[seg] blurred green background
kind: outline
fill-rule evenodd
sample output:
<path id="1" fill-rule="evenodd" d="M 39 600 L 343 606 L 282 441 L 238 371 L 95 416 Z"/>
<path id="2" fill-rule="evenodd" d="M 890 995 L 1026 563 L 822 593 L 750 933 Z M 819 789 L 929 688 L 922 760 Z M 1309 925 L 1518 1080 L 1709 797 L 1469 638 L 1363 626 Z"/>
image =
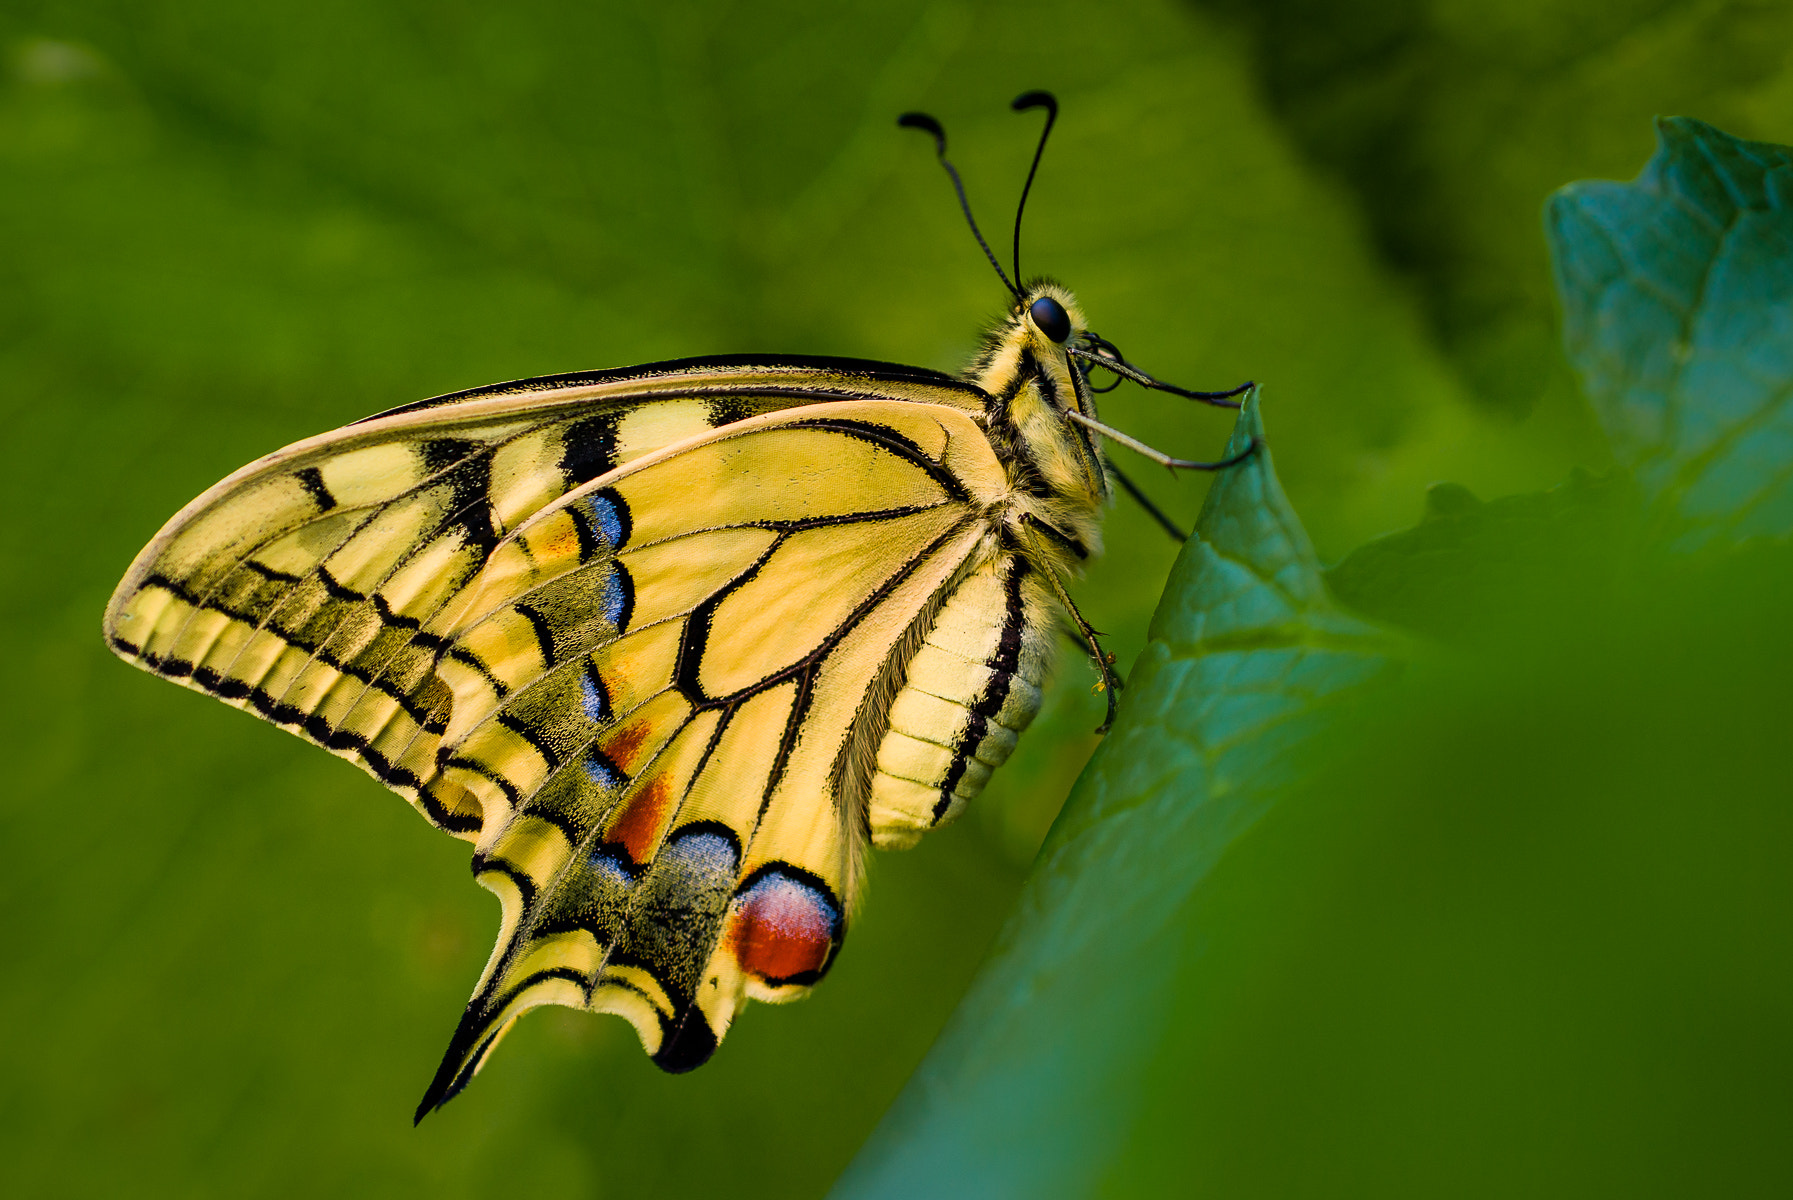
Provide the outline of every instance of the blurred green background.
<path id="1" fill-rule="evenodd" d="M 1443 597 L 1450 571 L 1414 560 L 1415 575 L 1434 574 L 1431 613 L 1458 625 L 1439 634 L 1481 652 L 1417 669 L 1389 703 L 1359 703 L 1375 715 L 1304 749 L 1322 768 L 1308 785 L 1285 789 L 1258 828 L 1239 838 L 1177 916 L 1172 1011 L 1139 1084 L 1140 1114 L 1085 1196 L 1420 1197 L 1775 1197 L 1793 1185 L 1793 961 L 1793 822 L 1786 739 L 1793 555 L 1783 543 L 1693 565 L 1683 559 L 1615 572 L 1600 540 L 1631 540 L 1610 513 L 1585 525 L 1487 512 L 1528 548 L 1505 558 L 1505 577 L 1476 592 Z M 1466 560 L 1503 561 L 1480 546 L 1444 534 Z M 1573 547 L 1578 564 L 1549 552 Z"/>
<path id="2" fill-rule="evenodd" d="M 497 906 L 466 877 L 466 853 L 353 768 L 245 716 L 116 663 L 97 637 L 103 601 L 137 549 L 177 507 L 238 465 L 289 441 L 422 396 L 519 376 L 736 350 L 844 354 L 956 369 L 1004 297 L 968 236 L 924 138 L 894 128 L 896 113 L 922 107 L 945 121 L 979 215 L 1000 244 L 1038 124 L 1005 108 L 1022 89 L 1053 88 L 1065 109 L 1031 203 L 1023 265 L 1074 286 L 1099 329 L 1155 374 L 1197 388 L 1260 379 L 1282 479 L 1327 560 L 1416 516 L 1423 484 L 1448 477 L 1486 496 L 1544 487 L 1606 454 L 1559 350 L 1538 208 L 1549 190 L 1578 177 L 1631 177 L 1653 148 L 1652 114 L 1688 112 L 1745 137 L 1793 142 L 1793 6 L 1725 3 L 1342 3 L 731 5 L 403 4 L 13 3 L 0 10 L 0 387 L 10 452 L 0 562 L 9 905 L 0 1104 L 0 1181 L 12 1194 L 461 1194 L 556 1187 L 577 1194 L 819 1194 L 850 1158 L 954 1006 L 1085 756 L 1100 709 L 1081 663 L 1068 662 L 1039 727 L 967 820 L 908 854 L 880 856 L 867 909 L 827 984 L 800 1007 L 749 1009 L 712 1065 L 675 1079 L 649 1066 L 623 1023 L 550 1009 L 523 1022 L 466 1095 L 413 1132 L 408 1118 L 490 946 Z M 1110 517 L 1110 551 L 1076 592 L 1125 665 L 1136 651 L 1175 548 L 1131 506 Z M 1225 418 L 1130 389 L 1108 398 L 1110 421 L 1170 451 L 1203 457 L 1225 438 Z M 1187 525 L 1202 489 L 1138 467 L 1133 473 Z"/>

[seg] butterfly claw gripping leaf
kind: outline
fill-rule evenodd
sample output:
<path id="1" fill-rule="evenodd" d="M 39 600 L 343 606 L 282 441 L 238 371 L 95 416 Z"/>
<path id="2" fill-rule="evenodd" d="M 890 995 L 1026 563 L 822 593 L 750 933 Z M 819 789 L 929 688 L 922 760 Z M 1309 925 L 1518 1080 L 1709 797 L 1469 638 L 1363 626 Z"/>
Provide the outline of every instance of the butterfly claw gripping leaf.
<path id="1" fill-rule="evenodd" d="M 865 846 L 906 847 L 964 809 L 1034 716 L 1066 597 L 1058 580 L 1096 550 L 1109 479 L 1088 425 L 1096 416 L 1086 371 L 1070 354 L 1088 327 L 1065 290 L 1040 281 L 1023 288 L 967 378 L 858 360 L 779 357 L 710 358 L 497 385 L 414 404 L 283 449 L 226 478 L 175 516 L 131 565 L 105 615 L 108 644 L 138 666 L 262 716 L 365 768 L 443 830 L 474 843 L 473 873 L 503 904 L 500 936 L 418 1116 L 458 1093 L 517 1015 L 549 1002 L 625 1016 L 659 1066 L 681 1072 L 705 1062 L 747 1000 L 785 1001 L 805 994 L 831 966 L 859 893 Z"/>

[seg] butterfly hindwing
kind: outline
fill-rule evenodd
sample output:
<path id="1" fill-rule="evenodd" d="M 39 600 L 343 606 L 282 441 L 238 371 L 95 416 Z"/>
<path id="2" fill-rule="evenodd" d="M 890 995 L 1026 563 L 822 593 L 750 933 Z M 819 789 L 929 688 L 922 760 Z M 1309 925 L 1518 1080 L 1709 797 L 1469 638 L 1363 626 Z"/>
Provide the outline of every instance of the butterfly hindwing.
<path id="1" fill-rule="evenodd" d="M 505 931 L 425 1107 L 451 1096 L 513 1017 L 540 1003 L 571 1003 L 628 1016 L 661 1066 L 680 1070 L 705 1060 L 746 998 L 793 999 L 822 975 L 845 929 L 891 699 L 942 610 L 990 552 L 991 532 L 978 515 L 1007 484 L 988 442 L 965 414 L 931 405 L 867 402 L 765 415 L 719 431 L 706 442 L 620 468 L 541 511 L 491 554 L 442 665 L 456 714 L 443 741 L 444 777 L 479 798 L 486 814 L 474 870 L 506 903 Z M 594 606 L 612 614 L 571 639 L 562 632 Z M 767 487 L 769 476 L 802 485 Z"/>

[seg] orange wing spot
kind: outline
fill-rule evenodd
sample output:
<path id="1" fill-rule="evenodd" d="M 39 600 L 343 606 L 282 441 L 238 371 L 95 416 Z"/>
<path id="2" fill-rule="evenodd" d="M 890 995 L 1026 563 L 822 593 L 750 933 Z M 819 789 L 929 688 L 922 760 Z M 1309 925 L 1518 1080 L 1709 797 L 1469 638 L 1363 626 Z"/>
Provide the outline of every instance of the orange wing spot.
<path id="1" fill-rule="evenodd" d="M 652 719 L 644 717 L 620 726 L 600 741 L 600 747 L 607 758 L 626 774 L 633 775 L 640 768 L 641 751 L 653 733 L 656 722 Z"/>
<path id="2" fill-rule="evenodd" d="M 673 801 L 673 783 L 669 775 L 661 774 L 650 779 L 613 819 L 606 834 L 606 841 L 623 845 L 634 862 L 639 864 L 648 862 L 662 832 Z"/>
<path id="3" fill-rule="evenodd" d="M 820 977 L 837 942 L 841 925 L 840 910 L 825 885 L 804 881 L 783 869 L 764 870 L 738 895 L 728 933 L 729 942 L 742 969 L 772 984 L 810 984 Z"/>
<path id="4" fill-rule="evenodd" d="M 578 532 L 572 519 L 564 514 L 557 514 L 541 524 L 531 541 L 541 558 L 577 560 L 581 550 Z"/>

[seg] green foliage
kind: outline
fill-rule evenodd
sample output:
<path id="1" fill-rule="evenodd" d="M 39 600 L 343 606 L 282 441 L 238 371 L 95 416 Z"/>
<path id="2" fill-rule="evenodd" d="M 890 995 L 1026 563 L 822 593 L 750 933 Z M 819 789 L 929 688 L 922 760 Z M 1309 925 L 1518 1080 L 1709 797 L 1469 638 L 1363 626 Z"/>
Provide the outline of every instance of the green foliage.
<path id="1" fill-rule="evenodd" d="M 1571 343 L 1631 478 L 1578 476 L 1552 491 L 1482 503 L 1458 485 L 1433 487 L 1421 525 L 1368 543 L 1322 577 L 1264 453 L 1219 480 L 1166 591 L 1119 722 L 1070 797 L 990 962 L 835 1194 L 869 1196 L 1730 1194 L 1778 1192 L 1793 1174 L 1780 1132 L 1793 1110 L 1780 1083 L 1793 1063 L 1793 973 L 1779 949 L 1793 933 L 1793 832 L 1782 749 L 1793 641 L 1783 610 L 1793 573 L 1786 523 L 1764 519 L 1793 467 L 1793 447 L 1771 433 L 1793 384 L 1793 229 L 1787 153 L 1688 122 L 1665 122 L 1662 148 L 1636 184 L 1567 187 L 1549 209 Z M 1248 404 L 1234 446 L 1262 429 Z M 1735 512 L 1688 502 L 1727 495 Z M 1387 627 L 1344 614 L 1332 595 Z M 1689 562 L 1690 528 L 1707 553 Z M 1694 197 L 1724 214 L 1708 225 Z"/>
<path id="2" fill-rule="evenodd" d="M 1437 484 L 1428 490 L 1422 523 L 1361 545 L 1325 574 L 1331 591 L 1356 611 L 1449 643 L 1480 645 L 1512 635 L 1516 627 L 1560 600 L 1567 587 L 1582 591 L 1584 602 L 1610 605 L 1620 585 L 1624 564 L 1635 551 L 1641 523 L 1636 485 L 1623 473 L 1597 478 L 1579 469 L 1568 482 L 1548 491 L 1504 497 L 1484 503 L 1458 484 Z"/>
<path id="3" fill-rule="evenodd" d="M 0 1180 L 9 1194 L 452 1196 L 492 1192 L 820 1195 L 852 1157 L 949 1016 L 1015 899 L 1026 862 L 1092 746 L 1101 708 L 1083 662 L 1068 661 L 1046 713 L 968 820 L 876 865 L 869 903 L 828 983 L 801 1007 L 750 1010 L 702 1072 L 671 1079 L 649 1067 L 621 1022 L 550 1011 L 524 1020 L 470 1092 L 413 1132 L 408 1116 L 486 954 L 496 906 L 466 878 L 466 848 L 441 838 L 360 773 L 250 719 L 126 669 L 99 645 L 97 615 L 119 573 L 167 515 L 229 470 L 284 443 L 424 395 L 526 375 L 738 350 L 838 353 L 957 368 L 999 297 L 923 141 L 892 126 L 911 107 L 942 116 L 984 226 L 1000 244 L 1036 128 L 1004 107 L 1021 90 L 1052 87 L 1065 108 L 1030 204 L 1025 263 L 1075 287 L 1100 328 L 1157 375 L 1195 387 L 1266 381 L 1277 465 L 1324 561 L 1409 520 L 1424 485 L 1443 476 L 1494 498 L 1611 461 L 1559 358 L 1535 210 L 1551 187 L 1641 162 L 1652 112 L 1694 111 L 1750 136 L 1783 140 L 1793 61 L 1783 8 L 1697 1 L 1592 5 L 1035 3 L 905 0 L 874 7 L 770 3 L 262 4 L 25 0 L 0 7 L 0 365 L 8 457 L 0 538 L 0 750 L 11 768 L 0 811 L 11 846 Z M 1348 947 L 1358 879 L 1410 887 L 1380 868 L 1431 847 L 1424 783 L 1313 782 L 1323 756 L 1253 750 L 1256 721 L 1289 738 L 1305 727 L 1248 705 L 1226 738 L 1100 766 L 1131 870 L 1162 836 L 1196 857 L 1170 892 L 1133 888 L 1141 918 L 1112 948 L 1162 947 L 1150 969 L 1192 998 L 1247 1008 L 1148 1010 L 1164 1062 L 1213 1064 L 1221 1042 L 1172 1043 L 1176 1029 L 1224 1032 L 1240 1070 L 1314 1021 L 1269 1003 L 1308 945 Z M 1573 486 L 1558 500 L 1490 501 L 1483 517 L 1414 531 L 1461 567 L 1432 576 L 1385 543 L 1375 571 L 1328 578 L 1363 613 L 1456 641 L 1489 642 L 1477 598 L 1507 596 L 1518 614 L 1549 606 L 1552 565 L 1501 572 L 1494 554 L 1555 565 L 1612 544 Z M 1210 673 L 1238 666 L 1216 693 L 1287 703 L 1246 645 L 1192 659 L 1206 636 L 1166 610 L 1150 652 L 1146 630 L 1176 548 L 1134 507 L 1110 514 L 1107 554 L 1075 592 L 1124 663 L 1140 657 L 1115 745 L 1183 727 L 1151 694 L 1208 694 Z M 1197 1120 L 1147 1062 L 1071 1048 L 1063 1061 L 1128 1105 L 1049 1112 L 1050 1075 L 1016 1109 L 1052 1129 L 1059 1163 L 1123 1189 L 1117 1161 L 1154 1173 L 1151 1118 Z M 1651 694 L 1641 632 L 1710 617 L 1709 643 L 1761 614 L 1694 590 L 1681 609 L 1620 619 L 1580 658 L 1574 629 L 1535 641 L 1540 695 L 1611 679 L 1615 738 Z M 1239 613 L 1234 627 L 1346 682 L 1388 648 L 1335 654 L 1366 625 L 1325 601 L 1299 527 L 1285 521 L 1287 614 Z M 1069 869 L 1101 858 L 1103 829 L 1070 813 L 1048 854 L 1079 911 L 1022 917 L 1107 947 L 1105 887 Z M 1104 418 L 1172 452 L 1207 458 L 1224 431 L 1214 415 L 1127 388 L 1108 398 Z M 1705 797 L 1751 782 L 1751 675 L 1688 728 L 1727 760 Z M 1265 1090 L 1276 1121 L 1202 1126 L 1245 1156 L 1328 1128 L 1334 1111 Z M 1520 682 L 1505 694 L 1469 675 L 1447 710 L 1488 714 L 1482 753 L 1538 734 Z M 1605 852 L 1586 808 L 1561 839 L 1563 871 L 1621 898 L 1642 868 Z M 1048 1042 L 1052 1012 L 1123 1049 L 1138 1037 L 1064 1002 L 1035 1019 L 979 984 L 973 995 Z M 1773 901 L 1740 871 L 1732 888 L 1668 913 L 1690 939 L 1722 904 Z M 1711 1038 L 1740 1037 L 1779 1014 L 1767 965 L 1753 1010 L 1712 1009 Z M 1696 830 L 1669 866 L 1697 882 L 1734 843 Z M 1201 511 L 1202 486 L 1134 471 L 1185 526 Z M 1269 785 L 1252 762 L 1336 804 L 1281 802 L 1241 840 Z M 1017 1082 L 1016 1036 L 967 1061 L 981 1079 Z M 1252 785 L 1183 810 L 1158 780 Z M 1392 715 L 1378 735 L 1399 780 L 1424 779 Z M 1135 1013 L 1152 998 L 1083 971 L 1092 999 Z M 1295 828 L 1283 859 L 1242 855 L 1309 810 L 1336 822 Z M 1061 981 L 1068 966 L 1009 937 L 1000 957 Z M 1574 780 L 1519 792 L 1546 813 L 1575 803 Z M 1386 946 L 1357 982 L 1406 979 Z M 1354 786 L 1393 813 L 1366 835 Z M 1640 759 L 1639 791 L 1681 779 Z M 1516 528 L 1535 517 L 1565 532 L 1540 543 Z M 1339 1080 L 1382 1067 L 1340 1056 Z M 1705 688 L 1733 677 L 1715 648 Z M 1700 971 L 1670 979 L 1691 1006 Z M 1176 940 L 1205 929 L 1207 959 Z M 1362 1107 L 1398 1129 L 1403 1109 Z M 1609 599 L 1584 601 L 1601 630 Z"/>
<path id="4" fill-rule="evenodd" d="M 1360 203 L 1372 242 L 1413 282 L 1425 320 L 1466 385 L 1487 405 L 1539 421 L 1574 422 L 1582 407 L 1561 358 L 1556 307 L 1545 248 L 1537 236 L 1536 207 L 1547 193 L 1574 178 L 1630 176 L 1651 149 L 1649 118 L 1658 113 L 1694 113 L 1740 134 L 1786 140 L 1785 117 L 1793 92 L 1787 49 L 1793 42 L 1793 5 L 1749 0 L 1516 0 L 1496 6 L 1469 0 L 1202 0 L 1202 7 L 1236 17 L 1247 31 L 1269 106 L 1296 143 L 1348 186 Z M 1577 437 L 1577 449 L 1585 457 L 1598 447 Z"/>
<path id="5" fill-rule="evenodd" d="M 1679 546 L 1695 546 L 1784 533 L 1793 528 L 1793 400 L 1788 399 L 1793 363 L 1793 153 L 1779 146 L 1739 141 L 1695 120 L 1673 119 L 1660 122 L 1661 150 L 1635 184 L 1587 183 L 1566 188 L 1552 199 L 1547 215 L 1565 312 L 1568 347 L 1621 463 L 1632 469 Z"/>
<path id="6" fill-rule="evenodd" d="M 845 1197 L 1081 1195 L 1137 1122 L 1141 1081 L 1165 1034 L 1175 969 L 1173 918 L 1228 848 L 1314 761 L 1307 747 L 1339 714 L 1386 678 L 1401 652 L 1387 635 L 1341 611 L 1326 593 L 1311 545 L 1276 481 L 1267 447 L 1217 479 L 1154 620 L 1150 642 L 1129 682 L 1123 716 L 1096 753 L 1055 826 L 992 956 L 934 1048 L 834 1194 Z M 1263 433 L 1255 392 L 1244 407 L 1227 453 L 1238 453 Z"/>
<path id="7" fill-rule="evenodd" d="M 1785 780 L 1786 679 L 1793 653 L 1784 613 L 1793 562 L 1782 547 L 1703 571 L 1663 570 L 1617 603 L 1585 603 L 1572 585 L 1466 664 L 1435 664 L 1344 736 L 1317 746 L 1330 765 L 1310 786 L 1285 793 L 1262 823 L 1237 842 L 1179 917 L 1168 1030 L 1155 1046 L 1130 1138 L 1104 1166 L 1102 1194 L 1258 1197 L 1778 1195 L 1793 1176 L 1783 1133 L 1793 1113 L 1783 1083 L 1793 1064 L 1793 974 L 1783 950 L 1793 936 L 1793 820 Z"/>

